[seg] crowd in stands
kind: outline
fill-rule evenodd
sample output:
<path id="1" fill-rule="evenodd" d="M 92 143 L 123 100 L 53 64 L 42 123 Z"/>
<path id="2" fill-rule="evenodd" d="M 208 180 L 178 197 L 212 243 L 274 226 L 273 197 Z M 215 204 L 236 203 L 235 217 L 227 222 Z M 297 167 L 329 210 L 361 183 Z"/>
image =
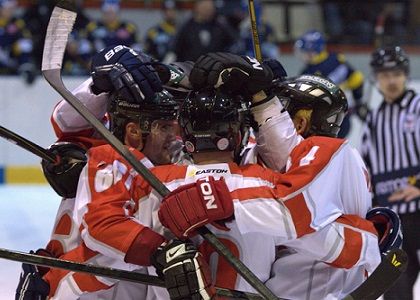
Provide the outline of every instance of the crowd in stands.
<path id="1" fill-rule="evenodd" d="M 110 45 L 117 44 L 123 44 L 138 50 L 145 51 L 158 60 L 169 62 L 176 60 L 195 60 L 202 54 L 212 51 L 229 51 L 239 54 L 252 54 L 252 41 L 249 25 L 247 1 L 237 0 L 225 1 L 223 6 L 217 5 L 218 1 L 208 0 L 195 1 L 190 17 L 180 21 L 178 2 L 173 0 L 167 0 L 161 1 L 162 20 L 150 28 L 141 28 L 145 37 L 142 41 L 139 30 L 134 22 L 121 18 L 121 4 L 119 0 L 103 0 L 100 9 L 100 17 L 96 21 L 86 13 L 82 1 L 76 1 L 78 8 L 78 16 L 67 46 L 63 66 L 63 75 L 87 75 L 90 71 L 90 59 L 93 54 Z M 42 56 L 43 44 L 50 14 L 54 6 L 54 1 L 40 0 L 34 1 L 28 7 L 20 8 L 17 0 L 0 0 L 0 74 L 17 75 L 22 75 L 27 83 L 32 83 L 40 69 Z M 261 6 L 256 0 L 256 10 L 260 32 L 260 37 L 264 56 L 278 57 L 278 48 L 275 44 L 274 31 L 271 26 L 263 22 Z"/>
<path id="2" fill-rule="evenodd" d="M 121 13 L 121 0 L 103 0 L 100 9 L 100 16 L 96 20 L 87 14 L 82 0 L 77 0 L 78 16 L 69 40 L 63 66 L 63 75 L 87 75 L 90 71 L 90 59 L 92 55 L 107 46 L 114 44 L 123 44 L 144 51 L 160 61 L 169 62 L 176 60 L 194 60 L 203 54 L 216 51 L 227 51 L 237 54 L 253 55 L 253 45 L 248 14 L 248 1 L 242 0 L 219 1 L 213 0 L 194 0 L 192 10 L 188 17 L 179 7 L 180 0 L 160 0 L 162 16 L 160 21 L 150 28 L 138 28 L 134 20 L 125 20 Z M 20 7 L 18 0 L 0 0 L 0 74 L 21 75 L 27 83 L 32 83 L 40 69 L 44 39 L 47 25 L 55 1 L 42 0 L 32 1 L 29 6 Z M 348 10 L 345 2 L 319 0 L 324 12 L 324 30 L 328 42 L 339 43 L 344 41 L 355 43 L 372 44 L 379 30 L 385 31 L 385 36 L 391 35 L 403 38 L 409 29 L 401 20 L 407 21 L 408 2 L 382 4 L 378 2 L 357 5 L 357 9 Z M 260 0 L 254 1 L 263 57 L 278 59 L 280 55 L 274 28 L 265 21 Z M 357 37 L 354 42 L 351 37 Z"/>

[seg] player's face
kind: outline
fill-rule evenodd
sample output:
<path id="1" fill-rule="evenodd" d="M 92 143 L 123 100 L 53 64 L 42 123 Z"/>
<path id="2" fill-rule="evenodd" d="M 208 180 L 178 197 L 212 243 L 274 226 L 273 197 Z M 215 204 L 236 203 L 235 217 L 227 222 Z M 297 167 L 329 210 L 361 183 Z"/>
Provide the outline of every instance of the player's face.
<path id="1" fill-rule="evenodd" d="M 153 122 L 151 127 L 151 131 L 147 138 L 143 152 L 153 163 L 158 165 L 167 164 L 171 164 L 171 156 L 170 147 L 175 140 L 176 140 L 176 136 L 179 131 L 179 129 L 177 121 L 158 120 Z"/>
<path id="2" fill-rule="evenodd" d="M 376 74 L 376 78 L 379 90 L 384 96 L 385 101 L 390 102 L 390 103 L 402 96 L 405 91 L 406 87 L 407 75 L 403 70 L 389 70 L 385 71 L 381 71 Z"/>

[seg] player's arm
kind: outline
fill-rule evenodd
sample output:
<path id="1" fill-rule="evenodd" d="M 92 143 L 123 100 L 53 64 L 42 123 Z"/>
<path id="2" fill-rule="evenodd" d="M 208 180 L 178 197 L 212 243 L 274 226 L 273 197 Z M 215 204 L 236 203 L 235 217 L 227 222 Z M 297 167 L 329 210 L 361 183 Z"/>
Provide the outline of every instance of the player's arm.
<path id="1" fill-rule="evenodd" d="M 143 53 L 137 53 L 130 48 L 119 45 L 120 46 L 107 47 L 93 57 L 92 62 L 92 77 L 83 83 L 78 87 L 73 92 L 82 102 L 98 119 L 103 120 L 106 111 L 109 99 L 109 93 L 116 91 L 123 95 L 131 95 L 126 99 L 134 99 L 138 102 L 151 100 L 157 92 L 162 91 L 162 83 L 157 73 L 151 64 L 151 58 Z M 52 121 L 55 132 L 59 138 L 70 135 L 89 135 L 93 134 L 91 127 L 66 101 L 62 100 L 55 108 L 52 117 Z"/>
<path id="2" fill-rule="evenodd" d="M 381 260 L 378 244 L 378 234 L 372 222 L 355 215 L 343 215 L 321 229 L 311 234 L 306 235 L 294 240 L 287 241 L 283 245 L 315 260 L 324 262 L 334 267 L 339 268 L 349 269 L 362 266 L 370 273 L 377 267 Z"/>
<path id="3" fill-rule="evenodd" d="M 138 175 L 130 171 L 130 167 L 107 145 L 90 149 L 88 162 L 82 173 L 79 183 L 79 191 L 76 197 L 76 205 L 77 209 L 75 217 L 83 226 L 81 234 L 83 240 L 90 249 L 119 260 L 140 265 L 150 265 L 151 254 L 164 242 L 165 238 L 137 220 L 134 216 L 138 205 L 133 199 L 139 199 L 147 194 L 137 186 L 137 180 L 141 180 Z M 141 159 L 141 154 L 137 151 L 133 153 Z"/>

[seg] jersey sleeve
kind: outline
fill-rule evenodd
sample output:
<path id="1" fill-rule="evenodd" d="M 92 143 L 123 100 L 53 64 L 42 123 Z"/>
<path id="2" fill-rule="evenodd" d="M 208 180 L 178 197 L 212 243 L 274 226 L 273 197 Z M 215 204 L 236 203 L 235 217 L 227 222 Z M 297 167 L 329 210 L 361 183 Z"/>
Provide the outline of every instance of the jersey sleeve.
<path id="1" fill-rule="evenodd" d="M 56 106 L 51 117 L 51 121 L 56 135 L 60 140 L 69 136 L 90 136 L 94 135 L 94 131 L 89 123 L 65 100 L 61 100 Z M 89 78 L 74 90 L 73 94 L 94 114 L 97 119 L 104 121 L 104 117 L 106 113 L 108 99 L 109 95 L 105 93 L 98 95 L 93 94 L 90 89 L 93 80 Z"/>
<path id="2" fill-rule="evenodd" d="M 297 239 L 286 242 L 283 245 L 315 260 L 324 262 L 334 267 L 339 268 L 349 269 L 362 266 L 370 273 L 377 267 L 381 260 L 378 244 L 377 233 L 372 223 L 356 215 L 342 215 L 333 222 L 316 232 L 309 234 Z"/>
<path id="3" fill-rule="evenodd" d="M 80 179 L 78 192 L 76 198 L 77 219 L 82 225 L 81 236 L 87 247 L 108 257 L 131 263 L 148 266 L 151 252 L 156 249 L 165 239 L 156 233 L 155 233 L 141 222 L 136 216 L 138 208 L 137 200 L 144 196 L 147 190 L 142 183 L 143 181 L 138 174 L 131 169 L 128 164 L 117 155 L 109 145 L 93 148 L 88 152 L 89 158 L 83 174 Z M 146 159 L 136 150 L 134 154 L 140 159 Z"/>
<path id="4" fill-rule="evenodd" d="M 301 136 L 297 134 L 293 123 L 288 113 L 284 109 L 278 98 L 276 97 L 263 104 L 252 107 L 252 112 L 255 120 L 259 126 L 259 130 L 256 134 L 256 149 L 258 154 L 269 168 L 278 171 L 283 171 L 286 165 L 287 159 L 293 148 L 303 140 Z"/>
<path id="5" fill-rule="evenodd" d="M 332 223 L 343 214 L 353 214 L 363 218 L 371 205 L 371 195 L 361 159 L 356 157 L 352 148 L 342 140 L 318 137 L 307 139 L 296 147 L 292 152 L 286 173 L 282 174 L 265 170 L 266 174 L 260 175 L 262 181 L 273 183 L 274 189 L 268 184 L 260 186 L 259 197 L 251 197 L 252 201 L 240 201 L 235 204 L 235 219 L 243 232 L 265 232 L 276 237 L 281 244 L 283 240 L 292 240 L 318 231 Z M 251 191 L 245 191 L 248 197 Z M 248 186 L 253 183 L 249 182 Z"/>

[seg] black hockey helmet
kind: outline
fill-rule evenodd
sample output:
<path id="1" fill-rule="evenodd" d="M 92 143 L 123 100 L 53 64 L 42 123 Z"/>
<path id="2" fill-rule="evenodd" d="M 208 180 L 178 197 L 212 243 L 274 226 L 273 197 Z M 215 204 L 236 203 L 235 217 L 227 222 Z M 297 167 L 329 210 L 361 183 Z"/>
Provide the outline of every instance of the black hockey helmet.
<path id="1" fill-rule="evenodd" d="M 338 86 L 328 79 L 319 76 L 311 75 L 303 75 L 293 79 L 277 83 L 276 87 L 274 91 L 279 97 L 292 119 L 298 111 L 302 109 L 312 109 L 311 122 L 311 127 L 305 136 L 317 135 L 333 137 L 337 137 L 341 124 L 348 109 L 347 99 L 344 93 Z"/>
<path id="2" fill-rule="evenodd" d="M 372 54 L 370 64 L 374 73 L 381 71 L 397 69 L 403 70 L 407 75 L 409 72 L 409 59 L 405 52 L 400 46 L 396 46 L 394 47 L 388 47 L 376 49 Z"/>
<path id="3" fill-rule="evenodd" d="M 112 94 L 109 104 L 108 112 L 110 116 L 110 131 L 123 142 L 125 125 L 130 121 L 139 123 L 143 136 L 147 136 L 150 132 L 153 122 L 157 120 L 177 120 L 179 113 L 179 105 L 168 91 L 164 90 L 161 92 L 157 93 L 155 98 L 151 101 L 139 103 L 132 101 L 132 99 L 126 99 L 118 94 Z"/>
<path id="4" fill-rule="evenodd" d="M 245 113 L 248 111 L 246 103 L 243 102 L 240 96 L 229 96 L 218 90 L 205 90 L 201 91 L 192 91 L 185 100 L 181 108 L 180 115 L 180 124 L 186 149 L 189 153 L 215 151 L 233 151 L 238 150 L 241 140 L 241 123 Z"/>

